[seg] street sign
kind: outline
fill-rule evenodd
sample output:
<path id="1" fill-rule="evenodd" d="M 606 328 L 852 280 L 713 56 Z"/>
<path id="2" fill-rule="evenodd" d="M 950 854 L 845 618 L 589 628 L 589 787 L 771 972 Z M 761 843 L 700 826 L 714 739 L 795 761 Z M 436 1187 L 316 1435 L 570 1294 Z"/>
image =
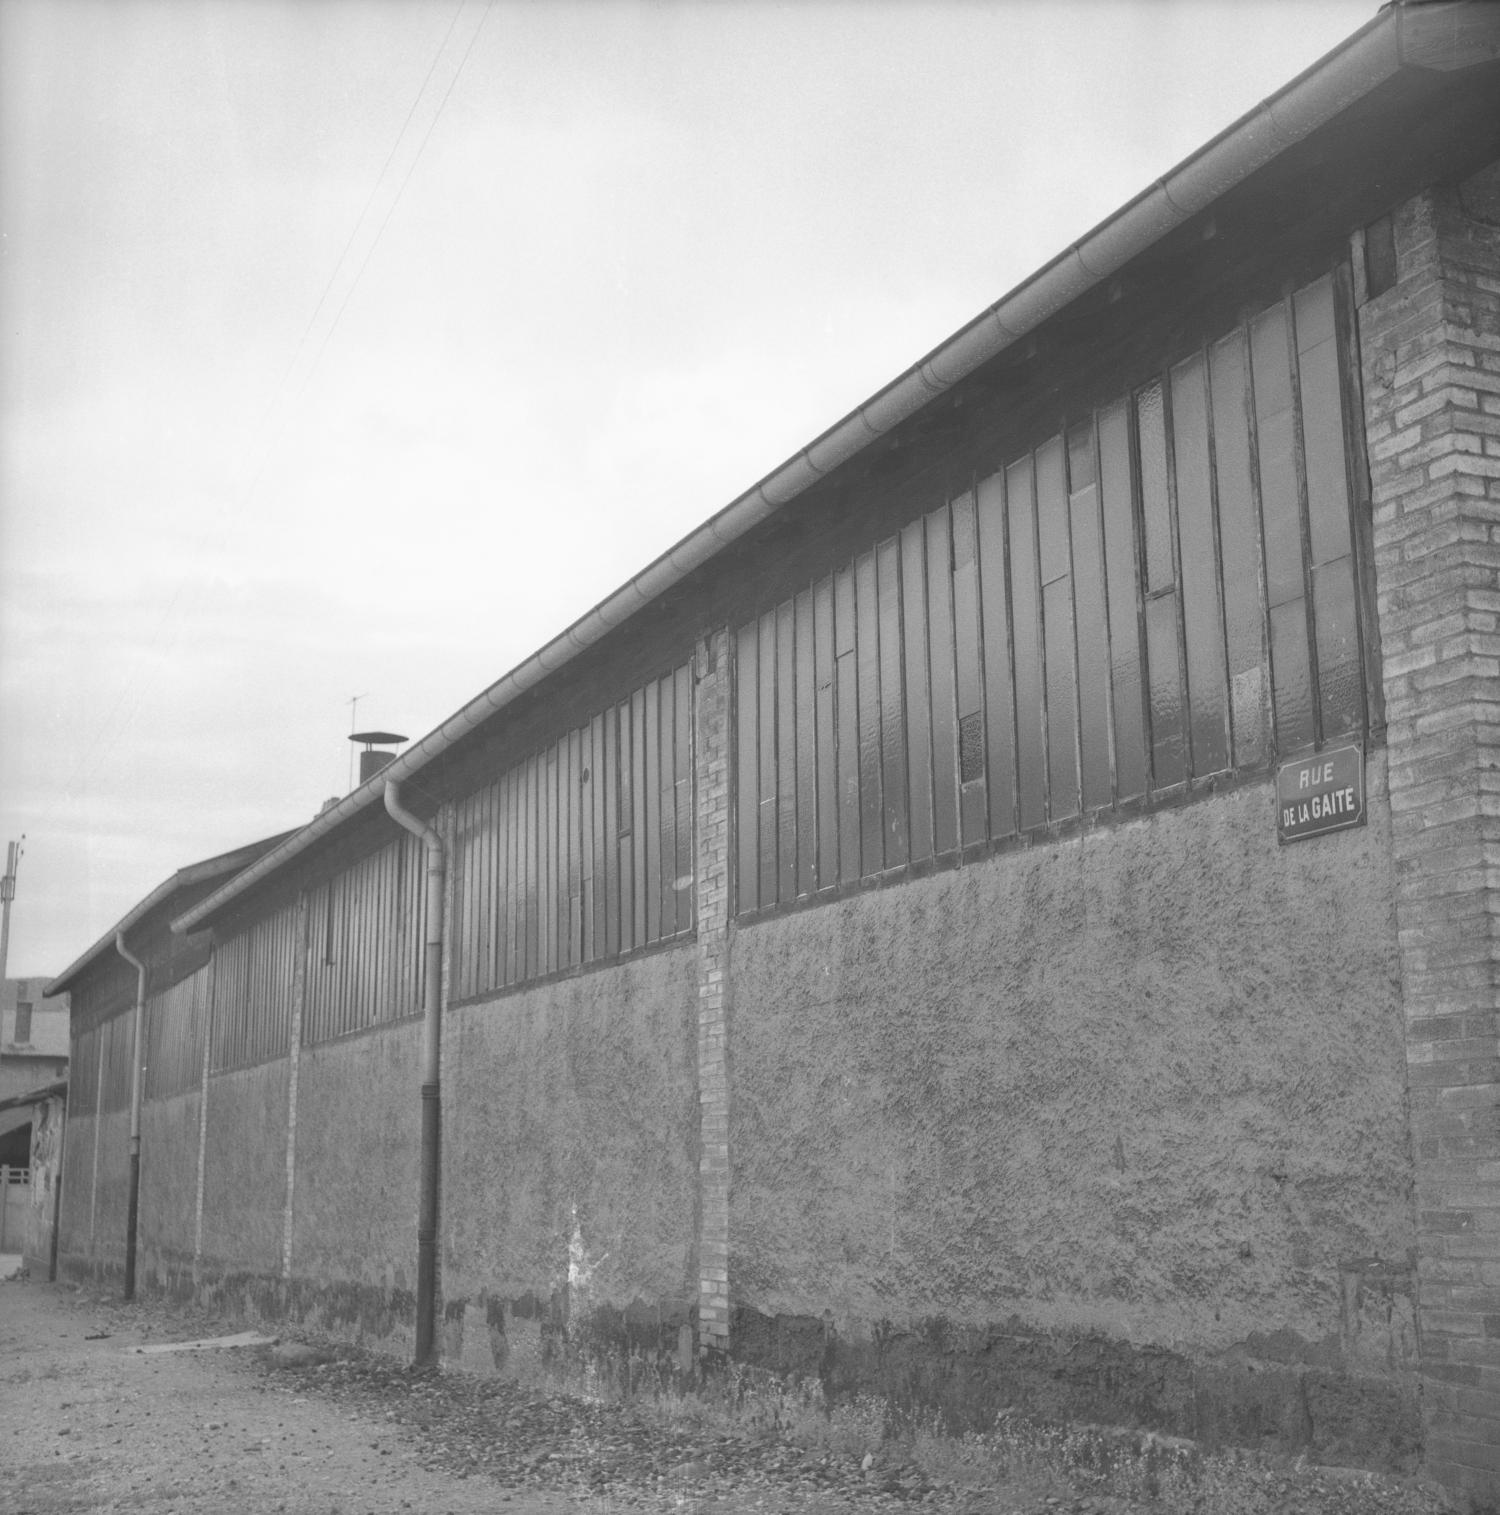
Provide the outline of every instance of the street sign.
<path id="1" fill-rule="evenodd" d="M 1365 823 L 1364 765 L 1362 747 L 1349 743 L 1279 765 L 1276 783 L 1279 843 L 1286 844 Z"/>

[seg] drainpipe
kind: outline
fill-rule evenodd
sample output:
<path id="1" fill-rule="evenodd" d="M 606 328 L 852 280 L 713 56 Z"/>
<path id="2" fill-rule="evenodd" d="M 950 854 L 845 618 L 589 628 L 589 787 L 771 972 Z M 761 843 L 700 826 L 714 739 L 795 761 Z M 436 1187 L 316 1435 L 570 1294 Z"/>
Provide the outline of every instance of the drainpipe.
<path id="1" fill-rule="evenodd" d="M 435 1348 L 438 1213 L 440 1180 L 440 1077 L 442 956 L 444 936 L 445 852 L 437 831 L 401 807 L 398 781 L 388 780 L 383 788 L 386 812 L 402 827 L 423 840 L 426 850 L 426 938 L 424 956 L 424 1060 L 421 1093 L 421 1132 L 415 1365 L 424 1366 L 434 1358 Z"/>
<path id="2" fill-rule="evenodd" d="M 117 931 L 115 941 L 117 952 L 137 971 L 137 988 L 134 1008 L 132 1038 L 132 1070 L 128 1197 L 124 1297 L 127 1302 L 134 1298 L 135 1288 L 140 1169 L 142 1080 L 141 1055 L 147 966 L 126 949 L 123 932 Z"/>

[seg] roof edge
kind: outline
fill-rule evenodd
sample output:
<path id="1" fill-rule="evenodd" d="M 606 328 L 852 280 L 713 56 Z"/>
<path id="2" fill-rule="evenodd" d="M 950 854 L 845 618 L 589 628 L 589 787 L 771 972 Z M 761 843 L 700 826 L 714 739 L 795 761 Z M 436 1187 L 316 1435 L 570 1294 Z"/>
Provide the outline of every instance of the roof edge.
<path id="1" fill-rule="evenodd" d="M 117 934 L 128 930 L 178 890 L 229 873 L 236 873 L 275 850 L 297 834 L 292 830 L 186 866 L 178 870 L 135 905 L 59 975 L 46 984 L 42 992 L 44 998 L 53 997 L 68 990 L 86 968 L 108 952 L 114 952 Z"/>
<path id="2" fill-rule="evenodd" d="M 1222 196 L 1226 191 L 1454 33 L 1454 12 L 1484 12 L 1484 0 L 1450 0 L 1415 12 L 1405 7 L 1381 10 L 1366 24 L 1131 200 L 674 546 L 360 786 L 171 924 L 181 933 L 204 924 L 256 884 L 378 801 L 386 781 L 405 781 L 487 719 L 614 630 L 629 617 L 897 425 Z"/>
<path id="3" fill-rule="evenodd" d="M 53 1097 L 65 1096 L 68 1090 L 68 1080 L 64 1078 L 52 1083 L 0 1099 L 0 1111 L 10 1110 L 42 1102 Z"/>

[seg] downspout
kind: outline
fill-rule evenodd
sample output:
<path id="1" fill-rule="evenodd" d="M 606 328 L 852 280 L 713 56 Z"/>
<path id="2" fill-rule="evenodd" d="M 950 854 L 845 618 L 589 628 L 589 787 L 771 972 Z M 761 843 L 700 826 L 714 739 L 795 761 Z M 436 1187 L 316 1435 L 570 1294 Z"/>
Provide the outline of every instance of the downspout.
<path id="1" fill-rule="evenodd" d="M 117 930 L 115 940 L 117 952 L 137 971 L 137 989 L 134 1008 L 132 1038 L 132 1069 L 128 1196 L 124 1297 L 126 1301 L 133 1300 L 135 1292 L 140 1169 L 142 1081 L 141 1056 L 147 966 L 126 949 L 123 932 Z"/>
<path id="2" fill-rule="evenodd" d="M 434 1357 L 437 1271 L 437 1246 L 440 1176 L 440 1073 L 442 961 L 444 936 L 445 852 L 437 831 L 401 807 L 398 781 L 388 780 L 383 788 L 386 812 L 403 828 L 422 839 L 426 849 L 426 937 L 424 953 L 424 1060 L 421 1093 L 421 1129 L 415 1365 L 424 1366 Z"/>

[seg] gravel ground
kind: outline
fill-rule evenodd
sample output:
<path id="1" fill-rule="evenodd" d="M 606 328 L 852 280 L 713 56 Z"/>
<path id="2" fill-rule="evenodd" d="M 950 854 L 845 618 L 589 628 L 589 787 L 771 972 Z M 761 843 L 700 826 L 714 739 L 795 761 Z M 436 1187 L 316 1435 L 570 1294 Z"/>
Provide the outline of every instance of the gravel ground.
<path id="1" fill-rule="evenodd" d="M 1011 1457 L 1007 1466 L 972 1445 L 948 1450 L 939 1442 L 841 1446 L 837 1437 L 749 1430 L 716 1415 L 539 1393 L 511 1383 L 453 1373 L 418 1373 L 386 1357 L 315 1341 L 163 1352 L 160 1346 L 237 1332 L 244 1327 L 148 1299 L 126 1307 L 110 1296 L 23 1282 L 0 1286 L 0 1515 L 213 1510 L 258 1515 L 382 1515 L 397 1511 L 596 1515 L 626 1510 L 694 1515 L 874 1515 L 908 1511 L 968 1515 L 1435 1515 L 1446 1506 L 1433 1492 L 1407 1482 L 1285 1466 L 1211 1464 L 1196 1484 L 1177 1483 L 1151 1498 L 1128 1479 L 1103 1488 L 1058 1458 Z"/>

